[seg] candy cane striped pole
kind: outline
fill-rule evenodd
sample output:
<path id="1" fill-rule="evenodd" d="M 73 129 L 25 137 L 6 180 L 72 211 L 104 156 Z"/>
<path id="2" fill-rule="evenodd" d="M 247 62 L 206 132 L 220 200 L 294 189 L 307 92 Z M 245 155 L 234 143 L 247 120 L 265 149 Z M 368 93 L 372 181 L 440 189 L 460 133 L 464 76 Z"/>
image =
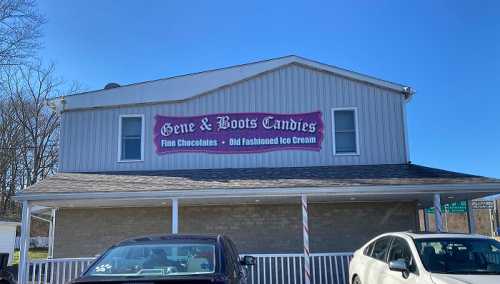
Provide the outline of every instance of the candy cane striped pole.
<path id="1" fill-rule="evenodd" d="M 310 284 L 311 273 L 310 272 L 310 260 L 309 239 L 308 216 L 307 200 L 307 196 L 303 195 L 301 196 L 302 210 L 303 234 L 304 256 L 304 276 L 305 284 Z"/>

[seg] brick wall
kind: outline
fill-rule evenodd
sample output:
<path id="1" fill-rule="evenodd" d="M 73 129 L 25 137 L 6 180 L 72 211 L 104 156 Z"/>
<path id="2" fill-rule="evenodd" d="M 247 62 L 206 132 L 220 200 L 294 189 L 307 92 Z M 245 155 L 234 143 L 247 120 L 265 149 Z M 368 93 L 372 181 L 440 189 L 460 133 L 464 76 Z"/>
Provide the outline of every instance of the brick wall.
<path id="1" fill-rule="evenodd" d="M 298 204 L 220 206 L 181 206 L 179 210 L 179 233 L 225 233 L 233 239 L 241 252 L 252 253 L 279 253 L 302 252 L 301 208 Z M 71 257 L 90 256 L 100 253 L 106 248 L 118 241 L 134 236 L 150 234 L 169 233 L 171 229 L 170 208 L 127 208 L 95 209 L 60 209 L 57 214 L 55 248 L 55 257 Z M 361 203 L 321 204 L 310 204 L 310 229 L 311 251 L 316 252 L 352 251 L 372 237 L 382 232 L 416 229 L 415 203 L 381 203 L 365 204 Z"/>
<path id="2" fill-rule="evenodd" d="M 56 220 L 54 253 L 54 257 L 80 257 L 93 256 L 100 253 L 105 249 L 117 242 L 131 237 L 150 234 L 169 233 L 171 228 L 171 210 L 168 208 L 161 208 L 122 208 L 98 209 L 94 208 L 86 209 L 61 209 L 57 211 Z"/>
<path id="3" fill-rule="evenodd" d="M 395 203 L 371 203 L 327 204 L 314 204 L 310 206 L 310 219 L 311 251 L 315 252 L 352 251 L 360 246 L 370 239 L 382 233 L 394 231 L 404 231 L 411 230 L 415 231 L 417 228 L 416 203 Z"/>

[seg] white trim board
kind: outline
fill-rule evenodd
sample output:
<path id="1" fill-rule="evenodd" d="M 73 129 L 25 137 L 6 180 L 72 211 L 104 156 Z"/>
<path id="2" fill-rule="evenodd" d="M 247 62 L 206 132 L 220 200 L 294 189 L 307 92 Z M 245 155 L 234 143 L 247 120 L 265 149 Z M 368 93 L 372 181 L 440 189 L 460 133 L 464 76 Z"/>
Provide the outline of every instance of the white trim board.
<path id="1" fill-rule="evenodd" d="M 119 115 L 118 129 L 118 145 L 117 158 L 117 162 L 121 163 L 136 162 L 143 162 L 144 160 L 145 130 L 145 119 L 144 114 L 127 114 L 123 115 Z M 129 117 L 140 117 L 141 119 L 141 159 L 139 160 L 123 160 L 121 156 L 122 140 L 122 119 Z"/>
<path id="2" fill-rule="evenodd" d="M 359 134 L 360 134 L 359 129 L 358 108 L 356 107 L 340 107 L 336 108 L 332 108 L 331 110 L 332 136 L 332 142 L 333 152 L 334 156 L 355 156 L 360 155 Z M 354 116 L 355 134 L 356 152 L 350 153 L 337 153 L 336 148 L 336 138 L 335 133 L 336 135 L 335 124 L 335 111 L 345 111 L 343 110 L 354 111 Z"/>

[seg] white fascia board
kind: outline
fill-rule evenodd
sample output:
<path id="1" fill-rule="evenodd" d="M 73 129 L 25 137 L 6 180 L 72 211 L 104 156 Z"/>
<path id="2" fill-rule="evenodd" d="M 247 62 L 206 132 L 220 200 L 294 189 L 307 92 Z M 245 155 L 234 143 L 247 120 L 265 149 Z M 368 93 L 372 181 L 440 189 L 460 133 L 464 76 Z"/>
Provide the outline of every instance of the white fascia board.
<path id="1" fill-rule="evenodd" d="M 60 110 L 84 109 L 102 107 L 167 102 L 174 102 L 183 101 L 215 90 L 281 67 L 293 63 L 300 64 L 311 68 L 329 72 L 355 80 L 365 82 L 401 93 L 407 94 L 411 89 L 405 86 L 329 65 L 310 60 L 296 56 L 289 56 L 275 59 L 232 67 L 169 78 L 127 85 L 117 88 L 94 91 L 53 99 L 52 103 Z M 60 103 L 62 98 L 65 103 Z"/>
<path id="2" fill-rule="evenodd" d="M 255 64 L 242 65 L 242 66 L 198 73 L 147 82 L 128 85 L 116 88 L 85 93 L 68 96 L 64 98 L 65 102 L 64 110 L 79 109 L 125 105 L 164 102 L 176 102 L 185 100 L 211 91 L 219 88 L 257 75 L 268 70 L 271 70 L 290 63 L 290 58 L 282 58 L 280 59 L 267 61 Z"/>
<path id="3" fill-rule="evenodd" d="M 252 189 L 222 189 L 188 190 L 150 191 L 138 192 L 103 192 L 81 193 L 22 193 L 15 196 L 15 199 L 19 201 L 41 201 L 64 200 L 99 199 L 144 199 L 167 198 L 225 198 L 262 197 L 289 197 L 305 195 L 310 196 L 352 196 L 375 195 L 383 196 L 386 195 L 398 195 L 440 193 L 451 193 L 455 194 L 468 193 L 475 193 L 494 194 L 500 192 L 500 183 L 481 183 L 479 184 L 441 184 L 419 185 L 377 186 L 329 187 L 316 187 L 310 188 L 306 187 L 294 188 L 274 188 Z"/>
<path id="4" fill-rule="evenodd" d="M 295 62 L 301 64 L 305 65 L 309 67 L 329 72 L 351 79 L 372 84 L 381 87 L 386 88 L 398 92 L 405 93 L 409 91 L 413 93 L 409 87 L 403 85 L 380 79 L 370 76 L 359 73 L 345 69 L 311 60 L 296 56 L 294 56 Z"/>

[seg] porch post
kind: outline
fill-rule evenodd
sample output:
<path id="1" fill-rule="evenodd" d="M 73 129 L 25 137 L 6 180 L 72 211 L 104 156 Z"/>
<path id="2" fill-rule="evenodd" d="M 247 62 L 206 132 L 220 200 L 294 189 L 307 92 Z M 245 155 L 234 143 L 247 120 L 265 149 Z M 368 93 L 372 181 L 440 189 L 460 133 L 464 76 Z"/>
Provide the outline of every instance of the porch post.
<path id="1" fill-rule="evenodd" d="M 18 271 L 18 284 L 25 284 L 28 282 L 29 262 L 30 233 L 31 213 L 31 204 L 27 201 L 23 201 L 22 208 L 22 221 L 21 225 L 20 248 L 20 255 Z"/>
<path id="2" fill-rule="evenodd" d="M 54 250 L 54 241 L 55 235 L 56 215 L 56 210 L 54 207 L 51 211 L 51 219 L 49 231 L 49 241 L 48 258 L 53 258 Z"/>
<path id="3" fill-rule="evenodd" d="M 439 193 L 435 193 L 434 196 L 434 210 L 436 227 L 436 231 L 438 232 L 442 232 L 444 231 L 443 224 L 441 208 L 441 204 L 440 195 Z"/>
<path id="4" fill-rule="evenodd" d="M 468 229 L 470 234 L 475 234 L 476 232 L 476 226 L 474 212 L 472 206 L 472 200 L 468 200 L 467 203 L 467 211 L 468 225 Z"/>
<path id="5" fill-rule="evenodd" d="M 308 217 L 308 211 L 307 196 L 303 195 L 301 196 L 302 212 L 303 237 L 304 257 L 304 278 L 305 284 L 310 284 L 310 259 L 309 240 Z"/>
<path id="6" fill-rule="evenodd" d="M 176 198 L 172 198 L 172 234 L 178 234 L 178 199 Z"/>
<path id="7" fill-rule="evenodd" d="M 430 231 L 429 224 L 429 215 L 426 211 L 426 209 L 423 209 L 424 219 L 424 230 L 425 232 L 429 232 Z"/>

